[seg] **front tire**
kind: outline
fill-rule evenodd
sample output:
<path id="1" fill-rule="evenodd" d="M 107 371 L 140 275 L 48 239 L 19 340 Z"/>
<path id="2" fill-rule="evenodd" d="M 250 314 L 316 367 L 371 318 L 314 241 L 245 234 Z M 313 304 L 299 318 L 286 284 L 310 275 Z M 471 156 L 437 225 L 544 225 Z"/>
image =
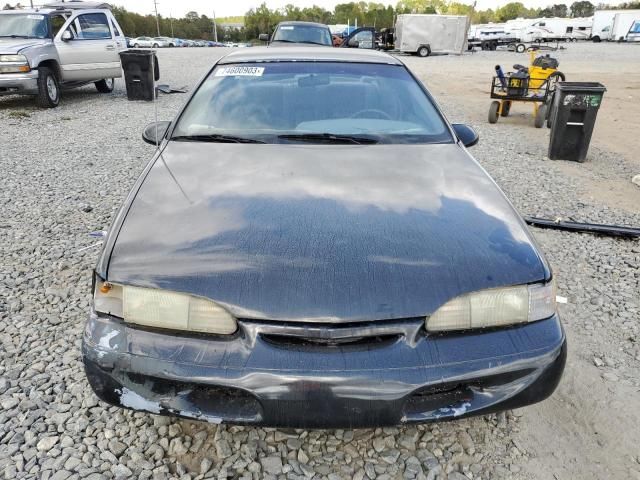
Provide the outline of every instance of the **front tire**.
<path id="1" fill-rule="evenodd" d="M 112 79 L 103 79 L 96 82 L 94 84 L 99 93 L 110 93 L 113 91 L 114 87 L 114 79 L 110 78 Z"/>
<path id="2" fill-rule="evenodd" d="M 517 53 L 521 53 L 525 52 L 526 48 L 527 47 L 523 44 L 521 43 L 516 46 L 516 51 Z"/>
<path id="3" fill-rule="evenodd" d="M 429 48 L 425 46 L 423 46 L 419 48 L 417 52 L 417 55 L 422 58 L 429 56 L 430 54 L 431 53 Z"/>
<path id="4" fill-rule="evenodd" d="M 38 93 L 36 100 L 37 105 L 42 108 L 54 108 L 59 105 L 60 93 L 59 83 L 55 73 L 53 70 L 47 67 L 39 67 L 39 74 L 37 83 L 38 85 Z"/>
<path id="5" fill-rule="evenodd" d="M 139 44 L 137 43 L 136 42 L 133 46 L 133 48 L 139 48 Z"/>
<path id="6" fill-rule="evenodd" d="M 534 123 L 535 128 L 542 128 L 545 123 L 545 121 L 547 117 L 547 105 L 545 104 L 541 104 L 538 108 L 538 109 L 535 116 Z"/>
<path id="7" fill-rule="evenodd" d="M 159 48 L 159 45 L 156 43 L 154 43 L 153 46 L 153 48 Z"/>
<path id="8" fill-rule="evenodd" d="M 493 101 L 490 106 L 490 108 L 488 118 L 489 123 L 494 124 L 498 122 L 498 111 L 500 107 L 500 102 L 498 101 Z"/>

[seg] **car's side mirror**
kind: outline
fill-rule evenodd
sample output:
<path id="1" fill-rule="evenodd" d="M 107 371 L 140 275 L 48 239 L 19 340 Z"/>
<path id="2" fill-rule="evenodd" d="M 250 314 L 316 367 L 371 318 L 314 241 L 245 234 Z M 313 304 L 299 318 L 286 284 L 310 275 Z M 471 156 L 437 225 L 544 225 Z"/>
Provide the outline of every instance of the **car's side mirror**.
<path id="1" fill-rule="evenodd" d="M 160 121 L 158 122 L 154 122 L 146 126 L 142 133 L 142 137 L 145 142 L 153 145 L 157 145 L 161 143 L 166 134 L 172 122 L 166 121 Z"/>
<path id="2" fill-rule="evenodd" d="M 463 144 L 466 147 L 470 147 L 478 143 L 479 139 L 479 135 L 474 129 L 469 126 L 465 124 L 453 124 L 452 126 L 458 138 Z"/>
<path id="3" fill-rule="evenodd" d="M 62 33 L 61 38 L 61 40 L 67 42 L 73 40 L 73 35 L 70 30 L 66 30 Z"/>
<path id="4" fill-rule="evenodd" d="M 265 42 L 269 42 L 270 38 L 269 34 L 264 34 L 264 33 L 259 35 L 259 40 Z"/>
<path id="5" fill-rule="evenodd" d="M 351 48 L 359 48 L 359 41 L 355 38 L 351 38 L 348 42 L 348 47 Z"/>

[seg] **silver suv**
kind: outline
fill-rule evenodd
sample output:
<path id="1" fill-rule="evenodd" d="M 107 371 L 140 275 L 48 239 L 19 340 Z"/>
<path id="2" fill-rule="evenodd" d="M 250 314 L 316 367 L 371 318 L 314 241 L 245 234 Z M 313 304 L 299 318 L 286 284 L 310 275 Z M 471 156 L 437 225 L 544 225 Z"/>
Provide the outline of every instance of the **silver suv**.
<path id="1" fill-rule="evenodd" d="M 99 92 L 108 93 L 113 90 L 114 78 L 122 76 L 119 52 L 126 49 L 126 41 L 121 29 L 106 3 L 73 1 L 50 4 L 37 9 L 0 10 L 0 95 L 24 94 L 36 96 L 37 104 L 42 107 L 56 107 L 59 103 L 61 90 L 94 83 Z"/>

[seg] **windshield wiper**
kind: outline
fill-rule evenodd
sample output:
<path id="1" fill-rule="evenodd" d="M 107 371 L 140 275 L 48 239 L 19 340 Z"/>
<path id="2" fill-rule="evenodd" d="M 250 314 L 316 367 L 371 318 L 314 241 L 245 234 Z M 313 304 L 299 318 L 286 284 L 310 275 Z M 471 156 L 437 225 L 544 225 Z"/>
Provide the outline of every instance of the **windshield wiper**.
<path id="1" fill-rule="evenodd" d="M 271 43 L 278 42 L 286 43 L 303 44 L 319 45 L 324 46 L 331 46 L 331 45 L 319 42 L 312 41 L 298 40 L 279 39 L 277 40 L 272 40 Z"/>
<path id="2" fill-rule="evenodd" d="M 243 143 L 264 144 L 265 142 L 260 140 L 249 138 L 230 135 L 218 134 L 202 134 L 198 135 L 187 135 L 171 137 L 171 140 L 185 141 L 206 142 L 229 143 Z"/>
<path id="3" fill-rule="evenodd" d="M 357 144 L 377 144 L 378 140 L 368 137 L 345 135 L 326 133 L 307 133 L 303 134 L 287 134 L 279 135 L 278 138 L 281 139 L 298 141 L 313 142 L 333 143 L 340 144 L 348 143 Z"/>
<path id="4" fill-rule="evenodd" d="M 1 35 L 0 38 L 23 38 L 27 39 L 32 38 L 38 38 L 36 37 L 35 37 L 27 35 L 21 35 L 13 34 L 11 35 Z"/>

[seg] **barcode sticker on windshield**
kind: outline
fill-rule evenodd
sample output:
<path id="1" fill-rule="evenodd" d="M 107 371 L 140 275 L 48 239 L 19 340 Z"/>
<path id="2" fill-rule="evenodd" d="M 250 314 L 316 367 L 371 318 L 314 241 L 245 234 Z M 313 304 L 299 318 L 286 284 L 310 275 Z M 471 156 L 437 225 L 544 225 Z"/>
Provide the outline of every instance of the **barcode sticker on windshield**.
<path id="1" fill-rule="evenodd" d="M 44 20 L 44 16 L 42 15 L 28 15 L 27 19 L 38 20 Z"/>
<path id="2" fill-rule="evenodd" d="M 222 67 L 217 70 L 215 74 L 216 77 L 225 76 L 262 76 L 265 69 L 264 67 L 251 67 L 236 66 L 232 67 Z"/>

